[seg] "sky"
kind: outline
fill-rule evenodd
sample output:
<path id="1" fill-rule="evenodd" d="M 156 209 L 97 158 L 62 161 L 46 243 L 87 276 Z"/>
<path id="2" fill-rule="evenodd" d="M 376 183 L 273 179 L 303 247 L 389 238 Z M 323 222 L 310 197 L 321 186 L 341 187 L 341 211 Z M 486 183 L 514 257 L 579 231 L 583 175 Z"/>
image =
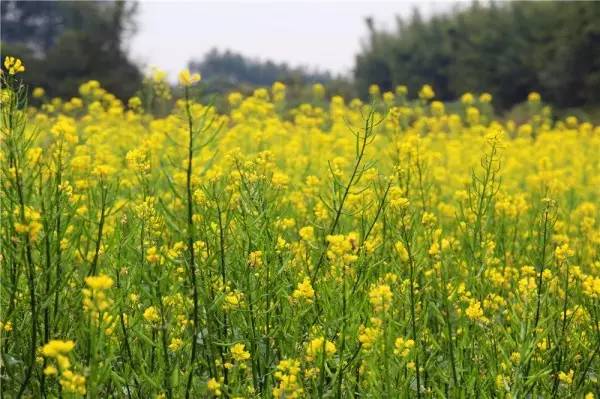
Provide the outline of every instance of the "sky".
<path id="1" fill-rule="evenodd" d="M 141 0 L 139 6 L 137 21 L 137 32 L 129 42 L 129 49 L 135 61 L 147 67 L 155 66 L 167 71 L 171 79 L 175 79 L 177 72 L 186 67 L 190 59 L 199 59 L 213 47 L 232 50 L 253 58 L 285 62 L 294 67 L 299 66 L 346 75 L 351 73 L 355 56 L 361 50 L 361 43 L 367 36 L 367 28 L 363 18 L 369 16 L 373 17 L 377 26 L 396 29 L 396 16 L 409 17 L 416 5 L 424 17 L 437 13 L 448 12 L 458 5 L 452 1 L 302 1 L 251 1 L 157 1 Z"/>

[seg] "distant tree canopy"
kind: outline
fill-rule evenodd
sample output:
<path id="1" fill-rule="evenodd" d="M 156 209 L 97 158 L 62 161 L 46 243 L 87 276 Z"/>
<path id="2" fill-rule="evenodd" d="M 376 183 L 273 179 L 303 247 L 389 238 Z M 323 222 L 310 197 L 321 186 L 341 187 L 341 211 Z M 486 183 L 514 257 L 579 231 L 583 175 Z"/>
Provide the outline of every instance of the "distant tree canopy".
<path id="1" fill-rule="evenodd" d="M 97 79 L 111 92 L 121 98 L 126 98 L 134 94 L 140 85 L 141 75 L 137 67 L 128 60 L 123 47 L 126 36 L 134 28 L 133 19 L 137 7 L 136 3 L 119 1 L 1 1 L 1 27 L 2 55 L 14 55 L 22 59 L 26 66 L 25 79 L 33 86 L 42 86 L 50 96 L 68 97 L 76 94 L 78 86 L 83 82 L 92 79 Z"/>
<path id="2" fill-rule="evenodd" d="M 529 91 L 539 91 L 544 99 L 560 107 L 568 107 L 600 102 L 600 2 L 510 2 L 498 4 L 492 3 L 486 6 L 475 3 L 468 8 L 447 15 L 437 16 L 425 22 L 416 12 L 409 22 L 398 20 L 397 32 L 388 32 L 376 29 L 371 19 L 366 20 L 370 33 L 367 43 L 357 58 L 354 72 L 358 91 L 364 95 L 371 83 L 379 84 L 383 90 L 391 90 L 395 85 L 406 84 L 413 93 L 423 84 L 432 83 L 438 98 L 446 100 L 456 98 L 466 91 L 493 93 L 495 104 L 505 108 L 524 100 Z"/>
<path id="3" fill-rule="evenodd" d="M 192 71 L 200 71 L 206 84 L 215 91 L 225 91 L 242 86 L 267 86 L 277 81 L 293 84 L 301 84 L 331 81 L 332 77 L 329 73 L 315 72 L 309 71 L 304 68 L 292 68 L 284 63 L 280 64 L 270 61 L 255 60 L 229 50 L 221 51 L 212 48 L 200 61 L 191 61 L 188 68 Z"/>

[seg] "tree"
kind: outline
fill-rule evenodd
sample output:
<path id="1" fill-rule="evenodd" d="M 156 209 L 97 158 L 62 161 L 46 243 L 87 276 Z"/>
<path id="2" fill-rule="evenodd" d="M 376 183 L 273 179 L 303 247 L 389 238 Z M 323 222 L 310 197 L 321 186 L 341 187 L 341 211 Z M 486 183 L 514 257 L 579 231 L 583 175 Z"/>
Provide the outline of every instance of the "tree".
<path id="1" fill-rule="evenodd" d="M 302 68 L 291 68 L 286 63 L 278 64 L 270 60 L 264 61 L 252 59 L 229 50 L 221 51 L 212 48 L 200 61 L 190 61 L 189 68 L 193 71 L 200 71 L 207 85 L 215 90 L 224 91 L 240 86 L 267 86 L 276 81 L 282 81 L 288 83 L 305 83 L 326 82 L 332 80 L 331 74 L 317 71 L 313 72 Z"/>
<path id="2" fill-rule="evenodd" d="M 406 84 L 414 94 L 424 83 L 432 83 L 439 98 L 446 100 L 453 99 L 468 91 L 477 92 L 490 91 L 494 96 L 496 105 L 505 108 L 524 100 L 530 91 L 539 91 L 545 100 L 561 107 L 580 106 L 586 104 L 600 103 L 600 45 L 600 2 L 516 2 L 480 4 L 475 2 L 470 7 L 424 21 L 417 12 L 409 21 L 399 20 L 397 32 L 382 31 L 369 24 L 369 37 L 357 58 L 354 72 L 358 90 L 365 96 L 369 84 L 378 83 L 385 91 L 399 84 Z"/>
<path id="3" fill-rule="evenodd" d="M 82 82 L 92 79 L 100 80 L 104 87 L 122 99 L 130 97 L 140 87 L 141 75 L 137 67 L 128 59 L 124 49 L 125 41 L 135 28 L 133 21 L 137 8 L 137 3 L 118 1 L 98 1 L 82 2 L 60 1 L 55 2 L 37 1 L 2 1 L 1 5 L 2 9 L 2 25 L 1 34 L 3 55 L 14 55 L 20 57 L 27 64 L 26 78 L 31 85 L 44 87 L 49 95 L 64 97 L 75 95 L 78 87 Z"/>

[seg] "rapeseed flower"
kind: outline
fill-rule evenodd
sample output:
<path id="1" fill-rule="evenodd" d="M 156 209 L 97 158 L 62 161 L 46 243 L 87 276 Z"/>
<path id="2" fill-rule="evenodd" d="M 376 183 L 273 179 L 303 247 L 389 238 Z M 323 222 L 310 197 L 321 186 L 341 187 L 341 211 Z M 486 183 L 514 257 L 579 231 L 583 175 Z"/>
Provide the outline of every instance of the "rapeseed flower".
<path id="1" fill-rule="evenodd" d="M 184 87 L 188 87 L 193 85 L 200 81 L 202 76 L 198 73 L 190 73 L 189 69 L 185 69 L 178 73 L 179 84 Z"/>
<path id="2" fill-rule="evenodd" d="M 245 344 L 241 343 L 236 343 L 238 344 L 234 344 L 230 349 L 230 352 L 234 360 L 239 361 L 244 361 L 250 359 L 250 353 L 245 350 Z"/>
<path id="3" fill-rule="evenodd" d="M 334 343 L 328 340 L 323 337 L 318 337 L 313 339 L 307 344 L 306 349 L 306 361 L 314 361 L 318 356 L 323 355 L 327 358 L 336 353 L 337 349 Z"/>
<path id="4" fill-rule="evenodd" d="M 25 71 L 25 67 L 21 60 L 17 58 L 10 56 L 6 56 L 4 62 L 4 66 L 10 75 L 14 75 Z"/>
<path id="5" fill-rule="evenodd" d="M 303 301 L 308 303 L 312 303 L 315 295 L 313 287 L 312 287 L 310 279 L 307 276 L 302 282 L 298 283 L 297 287 L 292 294 L 292 298 L 296 301 Z"/>

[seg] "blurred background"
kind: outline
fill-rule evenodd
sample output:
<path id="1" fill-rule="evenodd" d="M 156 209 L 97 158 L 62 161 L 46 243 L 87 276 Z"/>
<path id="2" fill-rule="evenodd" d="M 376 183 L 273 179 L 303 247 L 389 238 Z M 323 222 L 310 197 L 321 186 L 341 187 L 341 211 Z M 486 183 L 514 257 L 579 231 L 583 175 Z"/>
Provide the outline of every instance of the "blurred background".
<path id="1" fill-rule="evenodd" d="M 304 2 L 52 1 L 3 1 L 1 5 L 1 53 L 20 57 L 28 68 L 23 77 L 32 87 L 43 87 L 48 96 L 68 98 L 77 95 L 80 84 L 91 79 L 99 80 L 106 89 L 125 101 L 139 91 L 144 77 L 154 67 L 165 70 L 170 82 L 175 84 L 177 71 L 185 67 L 202 72 L 204 93 L 217 96 L 235 90 L 245 92 L 280 81 L 286 83 L 291 101 L 302 101 L 306 84 L 319 82 L 326 86 L 328 94 L 367 98 L 369 85 L 377 83 L 383 91 L 394 91 L 397 85 L 406 85 L 414 95 L 425 82 L 432 84 L 439 100 L 453 101 L 466 92 L 491 92 L 497 111 L 507 114 L 515 111 L 531 91 L 538 91 L 549 105 L 592 121 L 600 120 L 600 2 L 392 2 L 315 2 Z"/>

